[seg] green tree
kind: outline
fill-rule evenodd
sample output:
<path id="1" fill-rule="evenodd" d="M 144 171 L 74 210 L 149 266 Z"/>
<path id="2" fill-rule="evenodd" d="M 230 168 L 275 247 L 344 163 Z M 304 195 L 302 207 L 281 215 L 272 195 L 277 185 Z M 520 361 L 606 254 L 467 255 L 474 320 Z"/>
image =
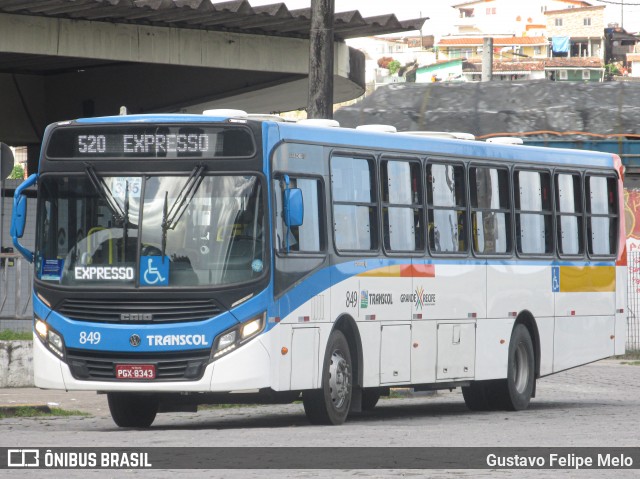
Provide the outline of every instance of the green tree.
<path id="1" fill-rule="evenodd" d="M 24 168 L 19 164 L 15 164 L 9 176 L 9 179 L 24 179 Z"/>
<path id="2" fill-rule="evenodd" d="M 401 66 L 400 62 L 396 60 L 392 60 L 394 61 L 389 62 L 388 67 L 389 73 L 392 75 L 396 73 L 397 73 Z"/>

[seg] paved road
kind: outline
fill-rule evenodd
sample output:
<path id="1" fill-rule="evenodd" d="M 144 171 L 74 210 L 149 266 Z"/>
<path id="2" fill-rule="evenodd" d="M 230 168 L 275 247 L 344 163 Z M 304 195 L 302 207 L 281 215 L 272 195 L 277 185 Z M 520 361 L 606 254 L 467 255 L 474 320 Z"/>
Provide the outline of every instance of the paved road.
<path id="1" fill-rule="evenodd" d="M 32 390 L 0 390 L 0 405 L 25 397 L 25 402 L 56 402 L 66 409 L 77 409 L 92 412 L 91 417 L 7 419 L 0 420 L 0 446 L 97 446 L 328 446 L 548 446 L 639 447 L 640 441 L 640 366 L 625 364 L 618 360 L 606 360 L 539 380 L 537 396 L 528 410 L 516 413 L 500 412 L 473 413 L 467 410 L 458 391 L 439 393 L 433 396 L 385 399 L 373 411 L 356 416 L 341 427 L 309 426 L 301 404 L 213 409 L 192 413 L 160 414 L 150 430 L 123 430 L 116 427 L 108 415 L 105 397 L 87 393 L 65 393 Z M 366 471 L 226 471 L 219 475 L 208 473 L 208 477 L 389 477 L 424 476 L 420 471 Z M 571 471 L 517 471 L 518 476 L 553 477 L 577 474 Z M 200 475 L 197 471 L 172 471 L 164 477 L 178 478 Z M 467 477 L 492 476 L 491 471 L 468 471 L 461 473 Z M 602 471 L 578 471 L 579 477 L 602 477 Z M 609 477 L 637 477 L 632 471 L 617 471 Z M 428 471 L 431 477 L 452 477 L 446 472 Z M 37 471 L 45 477 L 57 477 L 50 471 Z M 159 470 L 147 477 L 161 477 Z M 500 476 L 512 474 L 501 470 Z"/>

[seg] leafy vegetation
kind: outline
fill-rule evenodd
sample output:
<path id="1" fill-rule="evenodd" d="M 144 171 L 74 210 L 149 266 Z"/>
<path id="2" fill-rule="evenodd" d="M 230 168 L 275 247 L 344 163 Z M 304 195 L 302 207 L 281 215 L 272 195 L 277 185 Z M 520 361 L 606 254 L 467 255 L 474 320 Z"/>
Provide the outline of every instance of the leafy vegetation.
<path id="1" fill-rule="evenodd" d="M 5 341 L 28 340 L 32 340 L 33 336 L 32 337 L 32 332 L 18 332 L 10 330 L 2 330 L 0 333 L 0 341 Z"/>
<path id="2" fill-rule="evenodd" d="M 25 172 L 23 167 L 19 164 L 15 164 L 8 178 L 11 179 L 24 179 Z"/>
<path id="3" fill-rule="evenodd" d="M 72 416 L 89 416 L 89 414 L 85 412 L 74 410 L 66 410 L 59 408 L 41 408 L 29 406 L 18 406 L 14 407 L 0 407 L 0 419 L 13 418 L 42 417 L 50 417 L 61 416 L 65 417 Z"/>

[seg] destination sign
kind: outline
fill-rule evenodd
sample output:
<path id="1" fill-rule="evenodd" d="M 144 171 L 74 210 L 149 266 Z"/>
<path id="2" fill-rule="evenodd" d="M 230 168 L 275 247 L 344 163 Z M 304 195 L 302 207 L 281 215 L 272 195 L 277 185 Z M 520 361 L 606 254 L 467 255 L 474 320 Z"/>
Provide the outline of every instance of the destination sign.
<path id="1" fill-rule="evenodd" d="M 114 157 L 150 158 L 213 157 L 252 157 L 255 151 L 253 138 L 249 129 L 233 126 L 207 126 L 191 125 L 187 126 L 165 125 L 135 125 L 77 127 L 71 126 L 57 129 L 53 132 L 46 151 L 48 158 L 80 158 L 84 159 Z"/>

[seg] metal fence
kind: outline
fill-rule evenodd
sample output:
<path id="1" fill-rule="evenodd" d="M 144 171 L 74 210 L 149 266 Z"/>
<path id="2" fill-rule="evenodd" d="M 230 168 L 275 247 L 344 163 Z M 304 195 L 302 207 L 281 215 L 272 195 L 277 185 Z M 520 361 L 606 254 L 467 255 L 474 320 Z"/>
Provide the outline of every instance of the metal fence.
<path id="1" fill-rule="evenodd" d="M 640 252 L 630 252 L 628 255 L 628 291 L 627 338 L 626 347 L 627 351 L 640 351 Z"/>
<path id="2" fill-rule="evenodd" d="M 33 266 L 24 259 L 19 253 L 0 253 L 0 330 L 5 329 L 20 331 L 27 331 L 31 329 L 32 309 L 31 298 Z"/>

